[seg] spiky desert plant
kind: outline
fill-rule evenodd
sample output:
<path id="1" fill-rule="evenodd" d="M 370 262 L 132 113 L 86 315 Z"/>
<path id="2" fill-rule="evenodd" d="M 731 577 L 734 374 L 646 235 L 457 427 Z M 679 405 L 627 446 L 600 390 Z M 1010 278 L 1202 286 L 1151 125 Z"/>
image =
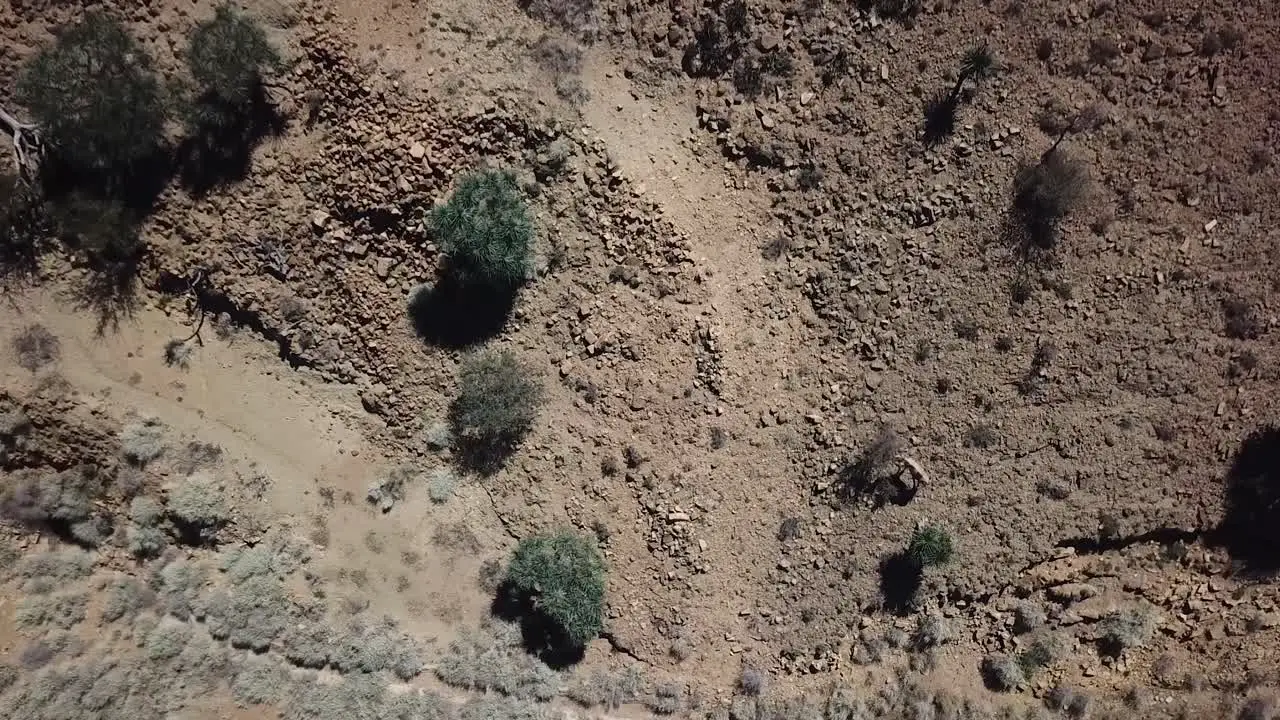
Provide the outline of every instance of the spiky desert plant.
<path id="1" fill-rule="evenodd" d="M 507 170 L 483 170 L 467 176 L 459 183 L 451 199 L 431 213 L 430 223 L 447 257 L 451 277 L 464 285 L 476 285 L 498 292 L 510 292 L 524 281 L 530 269 L 530 256 L 534 232 L 525 201 L 520 192 L 515 175 Z"/>
<path id="2" fill-rule="evenodd" d="M 941 528 L 933 526 L 926 526 L 916 530 L 911 539 L 907 549 L 907 554 L 919 567 L 928 567 L 944 564 L 950 561 L 954 553 L 952 540 L 948 532 Z"/>
<path id="3" fill-rule="evenodd" d="M 218 7 L 213 18 L 197 25 L 191 34 L 186 58 L 198 95 L 188 117 L 188 124 L 196 128 L 224 125 L 251 110 L 261 91 L 264 79 L 282 66 L 280 55 L 269 41 L 262 27 L 252 18 L 225 4 Z"/>
<path id="4" fill-rule="evenodd" d="M 581 647 L 598 635 L 603 626 L 604 564 L 595 543 L 586 537 L 566 531 L 553 534 L 529 537 L 520 541 L 509 562 L 506 579 L 511 588 L 532 603 L 532 607 L 557 626 L 567 644 L 573 647 Z"/>
<path id="5" fill-rule="evenodd" d="M 996 73 L 998 66 L 994 53 L 985 42 L 969 47 L 962 58 L 957 81 L 951 93 L 953 103 L 958 100 L 963 88 L 964 83 L 970 80 L 979 81 L 989 78 Z"/>
<path id="6" fill-rule="evenodd" d="M 160 149 L 167 113 L 149 55 L 117 21 L 99 12 L 89 12 L 81 23 L 63 31 L 54 44 L 33 56 L 20 73 L 16 90 L 17 101 L 26 107 L 41 128 L 54 160 L 83 179 L 99 179 L 111 190 L 117 190 L 130 172 Z"/>

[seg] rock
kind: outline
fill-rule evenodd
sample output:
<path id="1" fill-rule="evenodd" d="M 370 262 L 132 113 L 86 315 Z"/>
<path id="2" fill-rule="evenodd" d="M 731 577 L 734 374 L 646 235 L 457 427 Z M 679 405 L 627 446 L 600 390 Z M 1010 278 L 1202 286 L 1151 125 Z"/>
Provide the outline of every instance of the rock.
<path id="1" fill-rule="evenodd" d="M 1046 595 L 1053 600 L 1064 603 L 1073 603 L 1098 596 L 1099 592 L 1098 587 L 1085 583 L 1069 583 L 1051 587 L 1046 590 Z"/>
<path id="2" fill-rule="evenodd" d="M 18 408 L 12 411 L 0 414 L 0 436 L 8 437 L 24 433 L 30 429 L 30 421 L 27 415 Z"/>
<path id="3" fill-rule="evenodd" d="M 800 101 L 801 106 L 805 106 L 809 104 L 816 96 L 813 92 L 806 91 L 801 93 L 799 101 Z"/>
<path id="4" fill-rule="evenodd" d="M 360 398 L 362 405 L 366 411 L 372 414 L 382 414 L 385 409 L 383 405 L 382 394 L 377 388 L 371 388 L 360 393 Z"/>
<path id="5" fill-rule="evenodd" d="M 1163 58 L 1166 52 L 1164 47 L 1159 41 L 1150 43 L 1144 51 L 1142 56 L 1142 60 L 1148 62 Z"/>
<path id="6" fill-rule="evenodd" d="M 762 126 L 766 129 L 773 129 L 776 125 L 776 121 L 768 114 L 761 112 L 760 115 L 760 119 Z"/>
<path id="7" fill-rule="evenodd" d="M 318 231 L 323 231 L 329 218 L 328 213 L 322 210 L 317 210 L 312 214 L 311 221 L 313 228 Z"/>
<path id="8" fill-rule="evenodd" d="M 391 268 L 394 266 L 394 262 L 391 258 L 379 257 L 375 261 L 375 272 L 380 279 L 385 279 L 389 276 Z"/>
<path id="9" fill-rule="evenodd" d="M 414 142 L 409 149 L 410 157 L 416 160 L 420 160 L 425 156 L 426 150 L 424 146 L 419 142 Z"/>

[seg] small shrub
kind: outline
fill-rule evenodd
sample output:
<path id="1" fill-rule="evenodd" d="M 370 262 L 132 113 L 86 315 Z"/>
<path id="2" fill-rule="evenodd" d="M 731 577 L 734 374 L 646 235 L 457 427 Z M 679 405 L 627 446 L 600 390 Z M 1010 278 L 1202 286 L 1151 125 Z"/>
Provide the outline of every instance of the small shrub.
<path id="1" fill-rule="evenodd" d="M 931 567 L 947 563 L 952 559 L 954 550 L 950 535 L 943 529 L 932 526 L 927 526 L 916 530 L 911 539 L 906 552 L 911 559 L 921 567 Z"/>
<path id="2" fill-rule="evenodd" d="M 1087 196 L 1089 185 L 1089 172 L 1084 164 L 1059 150 L 1051 150 L 1035 165 L 1025 164 L 1016 172 L 1013 185 L 1013 208 L 1014 218 L 1021 232 L 1017 236 L 1017 243 L 1025 256 L 1052 251 L 1057 243 L 1061 222 L 1082 205 Z"/>
<path id="3" fill-rule="evenodd" d="M 958 338 L 973 341 L 978 339 L 980 332 L 980 328 L 976 321 L 971 318 L 963 318 L 955 323 L 954 329 Z"/>
<path id="4" fill-rule="evenodd" d="M 645 698 L 644 703 L 649 710 L 658 715 L 672 715 L 681 709 L 684 699 L 684 686 L 677 683 L 665 683 L 654 687 L 650 695 Z"/>
<path id="5" fill-rule="evenodd" d="M 180 620 L 184 620 L 191 616 L 194 604 L 202 592 L 208 580 L 207 569 L 204 565 L 195 564 L 180 559 L 163 566 L 153 574 L 151 585 L 158 595 L 162 609 Z"/>
<path id="6" fill-rule="evenodd" d="M 436 504 L 446 503 L 453 496 L 458 480 L 453 471 L 445 467 L 441 467 L 433 471 L 428 486 L 428 495 L 431 501 Z"/>
<path id="7" fill-rule="evenodd" d="M 459 448 L 466 464 L 482 471 L 495 469 L 532 427 L 543 401 L 542 383 L 530 369 L 508 352 L 486 352 L 465 361 L 461 369 L 458 394 L 449 410 L 455 436 L 463 447 Z"/>
<path id="8" fill-rule="evenodd" d="M 1060 685 L 1053 688 L 1045 698 L 1045 704 L 1051 710 L 1065 714 L 1068 718 L 1079 719 L 1087 717 L 1091 702 L 1090 698 L 1086 693 L 1064 686 Z"/>
<path id="9" fill-rule="evenodd" d="M 29 110 L 41 128 L 56 160 L 71 170 L 106 179 L 109 184 L 117 187 L 122 179 L 145 160 L 154 157 L 161 145 L 166 113 L 150 57 L 118 22 L 99 12 L 89 12 L 80 23 L 61 32 L 54 45 L 39 52 L 24 66 L 17 83 L 16 100 Z"/>
<path id="10" fill-rule="evenodd" d="M 19 577 L 27 579 L 43 579 L 60 587 L 89 576 L 92 572 L 95 564 L 94 556 L 82 550 L 71 548 L 22 557 L 17 566 L 17 573 Z"/>
<path id="11" fill-rule="evenodd" d="M 982 422 L 971 427 L 966 438 L 966 444 L 971 447 L 982 449 L 988 449 L 998 444 L 1000 440 L 1000 433 L 996 426 L 990 423 Z"/>
<path id="12" fill-rule="evenodd" d="M 1256 339 L 1263 333 L 1264 322 L 1259 318 L 1255 307 L 1250 303 L 1239 298 L 1230 298 L 1222 302 L 1225 334 L 1230 338 L 1243 340 Z"/>
<path id="13" fill-rule="evenodd" d="M 396 502 L 405 499 L 405 487 L 417 479 L 417 474 L 412 467 L 403 465 L 392 468 L 384 477 L 370 485 L 366 494 L 366 500 L 380 509 L 384 513 L 389 512 Z"/>
<path id="14" fill-rule="evenodd" d="M 126 460 L 141 467 L 161 456 L 166 448 L 164 436 L 167 428 L 158 418 L 148 417 L 124 426 L 119 435 L 122 452 Z"/>
<path id="15" fill-rule="evenodd" d="M 467 702 L 458 713 L 457 720 L 553 720 L 553 714 L 542 705 L 531 701 L 496 696 L 494 697 L 478 697 Z"/>
<path id="16" fill-rule="evenodd" d="M 316 622 L 290 625 L 279 639 L 281 654 L 291 663 L 303 668 L 320 669 L 328 665 L 334 650 L 334 636 L 329 626 L 322 621 Z"/>
<path id="17" fill-rule="evenodd" d="M 358 617 L 349 625 L 345 634 L 336 642 L 331 659 L 332 666 L 342 672 L 375 673 L 384 670 L 389 671 L 402 680 L 410 680 L 422 671 L 421 650 L 413 639 L 398 631 L 393 620 L 385 618 L 375 623 L 368 624 Z"/>
<path id="18" fill-rule="evenodd" d="M 529 537 L 519 541 L 508 566 L 506 581 L 512 589 L 528 602 L 534 611 L 553 623 L 561 636 L 558 640 L 571 647 L 582 647 L 599 634 L 603 626 L 604 568 L 598 549 L 589 539 L 569 532 Z"/>
<path id="19" fill-rule="evenodd" d="M 140 559 L 146 559 L 158 557 L 168 545 L 169 537 L 163 530 L 157 527 L 135 527 L 128 530 L 127 537 L 127 546 L 129 553 Z"/>
<path id="20" fill-rule="evenodd" d="M 19 656 L 19 662 L 25 670 L 35 670 L 45 666 L 55 658 L 62 648 L 58 642 L 50 642 L 43 640 L 39 640 L 25 646 Z"/>
<path id="21" fill-rule="evenodd" d="M 424 439 L 428 448 L 434 452 L 442 452 L 452 447 L 454 440 L 453 433 L 448 423 L 441 421 L 435 421 L 426 430 L 424 434 Z"/>
<path id="22" fill-rule="evenodd" d="M 742 693 L 749 696 L 760 696 L 764 692 L 767 680 L 767 676 L 759 670 L 751 667 L 744 667 L 739 677 L 738 684 L 738 690 Z"/>
<path id="23" fill-rule="evenodd" d="M 147 635 L 145 649 L 148 659 L 155 661 L 166 661 L 177 657 L 192 639 L 195 633 L 193 626 L 173 619 L 165 618 Z"/>
<path id="24" fill-rule="evenodd" d="M 264 652 L 293 619 L 294 606 L 278 578 L 258 575 L 251 577 L 232 588 L 219 589 L 199 601 L 199 609 L 210 635 L 215 638 L 229 640 L 233 647 L 251 649 L 258 652 Z"/>
<path id="25" fill-rule="evenodd" d="M 60 356 L 60 342 L 44 325 L 32 324 L 25 328 L 12 339 L 11 346 L 14 353 L 17 357 L 19 366 L 33 373 L 46 365 L 56 361 Z"/>
<path id="26" fill-rule="evenodd" d="M 579 676 L 567 687 L 565 696 L 586 708 L 600 706 L 612 710 L 634 702 L 638 699 L 645 686 L 644 678 L 639 669 L 633 665 L 618 672 L 597 671 L 588 676 Z"/>
<path id="27" fill-rule="evenodd" d="M 478 584 L 481 590 L 488 594 L 493 594 L 497 592 L 502 584 L 505 574 L 505 570 L 501 562 L 495 558 L 488 558 L 482 562 L 478 574 Z"/>
<path id="28" fill-rule="evenodd" d="M 1066 653 L 1068 648 L 1061 636 L 1050 633 L 1045 633 L 1034 637 L 1017 659 L 1025 677 L 1030 678 L 1042 668 L 1048 667 L 1061 660 Z"/>
<path id="29" fill-rule="evenodd" d="M 47 625 L 51 625 L 64 629 L 70 629 L 85 619 L 88 596 L 83 593 L 64 593 L 55 595 L 37 595 L 24 598 L 14 614 L 14 621 L 19 628 L 34 629 Z"/>
<path id="30" fill-rule="evenodd" d="M 151 607 L 156 601 L 155 593 L 134 578 L 118 577 L 111 580 L 106 590 L 101 610 L 100 620 L 107 623 L 115 622 L 123 618 L 131 619 L 142 610 Z"/>
<path id="31" fill-rule="evenodd" d="M 520 0 L 519 5 L 529 16 L 551 27 L 560 29 L 582 40 L 589 42 L 594 38 L 597 30 L 597 22 L 595 0 Z"/>
<path id="32" fill-rule="evenodd" d="M 230 511 L 223 496 L 221 484 L 215 477 L 203 472 L 197 472 L 185 478 L 170 492 L 167 505 L 169 513 L 174 519 L 187 542 L 197 544 L 211 541 L 221 527 L 231 520 Z"/>
<path id="33" fill-rule="evenodd" d="M 990 690 L 1002 692 L 1011 692 L 1025 684 L 1026 680 L 1022 667 L 1013 657 L 1005 655 L 989 655 L 983 659 L 980 668 L 984 683 Z"/>
<path id="34" fill-rule="evenodd" d="M 1021 602 L 1015 609 L 1013 627 L 1014 632 L 1020 634 L 1031 632 L 1038 629 L 1044 625 L 1046 618 L 1044 611 L 1039 605 L 1028 602 Z"/>
<path id="35" fill-rule="evenodd" d="M 243 660 L 230 684 L 232 695 L 241 707 L 253 705 L 275 704 L 280 702 L 285 698 L 290 678 L 288 670 L 269 659 L 255 656 L 249 656 Z"/>
<path id="36" fill-rule="evenodd" d="M 918 617 L 916 627 L 912 639 L 912 647 L 919 652 L 932 649 L 947 642 L 951 639 L 951 630 L 945 618 L 936 613 L 928 613 Z"/>
<path id="37" fill-rule="evenodd" d="M 1116 612 L 1102 619 L 1098 626 L 1099 633 L 1098 640 L 1103 652 L 1113 656 L 1120 656 L 1125 650 L 1143 647 L 1151 638 L 1155 630 L 1155 615 L 1148 607 L 1140 606 Z"/>
<path id="38" fill-rule="evenodd" d="M 20 676 L 19 671 L 11 665 L 5 664 L 0 664 L 0 694 L 2 694 L 15 684 Z"/>
<path id="39" fill-rule="evenodd" d="M 440 680 L 451 686 L 470 690 L 493 691 L 509 696 L 546 701 L 558 694 L 559 676 L 541 661 L 525 653 L 518 645 L 520 639 L 518 628 L 497 624 L 488 632 L 476 631 L 466 632 L 451 644 L 448 650 L 437 664 L 436 673 Z"/>
<path id="40" fill-rule="evenodd" d="M 883 425 L 872 441 L 855 460 L 842 470 L 839 478 L 841 490 L 847 497 L 857 497 L 873 491 L 891 464 L 905 447 L 905 442 L 891 426 Z"/>
<path id="41" fill-rule="evenodd" d="M 86 546 L 96 545 L 101 539 L 100 534 L 86 533 L 87 524 L 95 521 L 93 502 L 105 491 L 105 479 L 96 466 L 79 465 L 57 473 L 34 471 L 16 473 L 0 492 L 0 516 L 26 525 L 45 528 L 61 537 Z"/>
<path id="42" fill-rule="evenodd" d="M 498 293 L 510 292 L 523 283 L 531 270 L 530 260 L 534 231 L 525 202 L 519 190 L 515 175 L 509 171 L 485 170 L 464 177 L 447 203 L 435 209 L 429 218 L 432 228 L 448 261 L 448 268 L 453 278 L 463 285 L 477 284 Z"/>
<path id="43" fill-rule="evenodd" d="M 713 427 L 710 431 L 710 443 L 711 449 L 716 450 L 722 449 L 729 443 L 729 435 L 722 427 Z"/>

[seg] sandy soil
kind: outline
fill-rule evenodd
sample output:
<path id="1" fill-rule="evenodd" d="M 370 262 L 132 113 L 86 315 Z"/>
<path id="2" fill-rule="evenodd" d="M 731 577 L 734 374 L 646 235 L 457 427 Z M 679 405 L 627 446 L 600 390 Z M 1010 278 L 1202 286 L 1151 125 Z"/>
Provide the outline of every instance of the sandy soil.
<path id="1" fill-rule="evenodd" d="M 870 687 L 900 668 L 922 669 L 925 682 L 985 703 L 1037 704 L 1059 683 L 1080 688 L 1119 708 L 1127 692 L 1143 713 L 1174 712 L 1276 685 L 1278 587 L 1240 573 L 1217 535 L 1227 468 L 1248 432 L 1276 420 L 1276 166 L 1259 160 L 1275 148 L 1279 17 L 1265 2 L 1208 10 L 1189 3 L 938 3 L 909 24 L 837 6 L 753 4 L 742 57 L 785 54 L 794 70 L 754 98 L 735 87 L 734 72 L 691 78 L 680 61 L 697 28 L 725 6 L 600 3 L 594 43 L 496 0 L 445 6 L 398 2 L 292 4 L 247 2 L 295 64 L 280 91 L 294 114 L 284 135 L 258 146 L 248 179 L 200 198 L 170 188 L 148 220 L 139 307 L 107 331 L 66 297 L 81 277 L 59 257 L 47 258 L 41 287 L 11 293 L 0 337 L 40 323 L 62 342 L 58 364 L 33 375 L 5 358 L 0 389 L 100 430 L 88 456 L 135 415 L 156 416 L 179 436 L 220 446 L 240 477 L 270 478 L 261 500 L 274 519 L 313 542 L 315 570 L 337 595 L 399 619 L 406 630 L 439 649 L 488 615 L 479 569 L 531 532 L 567 526 L 598 537 L 609 566 L 607 636 L 591 645 L 578 673 L 637 666 L 699 694 L 706 713 L 727 707 L 744 665 L 767 671 L 778 694 L 799 694 L 840 680 Z M 531 191 L 541 270 L 489 347 L 509 349 L 541 370 L 549 397 L 536 428 L 498 474 L 465 478 L 448 504 L 433 504 L 420 487 L 384 515 L 363 501 L 369 485 L 402 464 L 425 474 L 447 462 L 424 443 L 424 433 L 446 413 L 462 348 L 423 341 L 404 312 L 408 292 L 434 275 L 440 254 L 414 214 L 449 193 L 457 174 L 483 164 L 515 167 Z M 998 237 L 1015 170 L 1051 144 L 1044 108 L 1104 105 L 1108 121 L 1065 142 L 1093 173 L 1091 200 L 1068 220 L 1056 264 L 1021 266 Z M 839 474 L 888 426 L 929 476 L 911 500 L 877 509 L 838 498 Z M 982 657 L 1025 652 L 1033 636 L 1013 629 L 1018 606 L 1040 607 L 1070 650 L 1016 694 L 995 695 L 982 686 Z M 922 98 L 953 83 L 961 49 L 981 37 L 997 51 L 1002 72 L 971 90 L 954 135 L 931 148 L 920 142 Z M 945 527 L 956 542 L 956 560 L 927 574 L 915 605 L 896 614 L 884 596 L 882 565 L 923 523 Z M 176 281 L 199 267 L 214 287 L 211 324 L 185 368 L 166 365 L 163 345 L 189 327 Z M 162 67 L 174 66 L 178 36 L 212 9 L 161 2 L 126 16 Z M 1158 617 L 1152 642 L 1111 659 L 1096 648 L 1105 617 L 1141 605 Z M 8 58 L 22 58 L 73 12 L 20 6 L 3 18 Z M 947 619 L 954 640 L 924 654 L 902 640 L 932 613 Z M 1256 313 L 1254 337 L 1231 337 L 1222 307 L 1237 299 Z M 292 270 L 284 280 L 265 273 L 255 247 L 268 239 L 283 248 Z M 537 172 L 554 142 L 570 148 L 569 171 L 540 181 Z M 1206 49 L 1207 34 L 1245 29 L 1234 48 Z M 582 55 L 555 67 L 540 56 L 550 42 Z M 303 122 L 308 91 L 322 94 L 315 124 Z M 0 625 L 0 647 L 20 644 Z"/>

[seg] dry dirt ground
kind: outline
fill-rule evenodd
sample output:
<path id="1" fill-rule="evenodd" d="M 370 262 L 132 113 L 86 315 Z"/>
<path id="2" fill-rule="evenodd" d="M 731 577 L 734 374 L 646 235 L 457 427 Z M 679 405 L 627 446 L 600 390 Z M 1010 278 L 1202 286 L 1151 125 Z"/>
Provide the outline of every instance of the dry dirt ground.
<path id="1" fill-rule="evenodd" d="M 91 664 L 138 647 L 137 688 L 163 687 L 168 717 L 444 717 L 455 706 L 472 717 L 680 713 L 695 717 L 996 717 L 995 712 L 1104 717 L 1270 717 L 1280 655 L 1278 585 L 1241 571 L 1222 543 L 1223 487 L 1233 458 L 1252 430 L 1277 421 L 1277 236 L 1280 10 L 1264 0 L 1208 8 L 1193 2 L 929 1 L 913 20 L 885 19 L 854 4 L 749 2 L 731 68 L 709 72 L 686 52 L 733 4 L 558 2 L 246 1 L 293 64 L 276 93 L 290 120 L 285 132 L 258 147 L 247 179 L 198 197 L 171 187 L 144 226 L 148 252 L 134 303 L 103 316 L 75 299 L 84 271 L 51 253 L 35 286 L 10 289 L 0 319 L 5 482 L 88 464 L 160 498 L 198 477 L 213 479 L 233 519 L 217 547 L 171 547 L 147 563 L 131 560 L 122 529 L 76 572 L 29 569 L 67 545 L 12 526 L 4 543 L 8 592 L 0 602 L 0 677 L 34 718 L 106 717 L 33 703 L 34 684 L 75 686 L 58 672 L 113 676 Z M 489 346 L 509 349 L 544 373 L 549 399 L 530 438 L 495 476 L 462 478 L 447 503 L 429 500 L 425 480 L 450 461 L 427 442 L 451 400 L 457 363 L 469 350 L 450 328 L 416 326 L 405 310 L 410 291 L 435 277 L 439 254 L 421 218 L 463 172 L 482 165 L 515 168 L 537 214 L 539 272 Z M 608 562 L 607 630 L 576 667 L 548 677 L 491 625 L 481 569 L 531 532 L 568 526 L 597 537 Z M 208 563 L 211 580 L 186 600 L 198 604 L 236 577 L 233 554 L 245 547 L 269 553 L 267 576 L 309 622 L 347 629 L 358 646 L 385 629 L 389 655 L 417 660 L 307 674 L 283 632 L 253 653 L 220 645 L 228 635 L 185 620 L 163 568 Z M 1056 263 L 1024 265 L 1000 236 L 1015 170 L 1053 143 L 1053 111 L 1103 107 L 1106 122 L 1064 142 L 1092 171 L 1091 200 L 1067 222 Z M 888 428 L 928 476 L 911 499 L 879 506 L 840 496 L 840 473 Z M 963 48 L 982 39 L 997 52 L 1002 72 L 971 89 L 954 135 L 931 147 L 921 140 L 923 99 L 953 83 Z M 185 34 L 213 5 L 159 1 L 116 8 L 164 69 L 176 67 Z M 915 601 L 898 607 L 883 566 L 923 523 L 948 529 L 956 558 L 927 572 Z M 8 71 L 80 12 L 79 4 L 16 1 L 0 15 Z M 366 700 L 386 685 L 429 693 L 435 709 L 304 708 L 295 698 L 347 686 Z M 1052 646 L 1049 665 L 1007 694 L 984 688 L 982 660 Z M 64 578 L 88 597 L 87 621 L 31 620 L 44 576 Z M 492 653 L 478 662 L 520 678 L 512 688 L 438 672 L 480 626 Z M 165 342 L 188 335 L 193 318 L 186 279 L 208 278 L 195 302 L 212 318 L 183 366 L 165 363 Z M 21 365 L 8 340 L 35 324 L 57 337 L 59 353 L 34 371 Z M 399 467 L 419 479 L 387 514 L 364 502 L 368 486 Z M 150 463 L 129 461 L 120 434 L 155 417 L 165 451 Z M 134 577 L 148 595 L 114 622 L 99 608 L 111 583 Z M 614 707 L 580 702 L 579 684 L 620 685 L 635 670 L 647 678 Z M 1101 646 L 1117 617 L 1133 619 L 1144 639 L 1114 656 Z M 762 57 L 776 63 L 744 94 L 734 77 Z M 164 651 L 165 634 L 185 634 L 204 659 Z M 739 691 L 744 667 L 768 678 L 760 700 Z M 842 714 L 831 688 L 876 707 Z"/>

